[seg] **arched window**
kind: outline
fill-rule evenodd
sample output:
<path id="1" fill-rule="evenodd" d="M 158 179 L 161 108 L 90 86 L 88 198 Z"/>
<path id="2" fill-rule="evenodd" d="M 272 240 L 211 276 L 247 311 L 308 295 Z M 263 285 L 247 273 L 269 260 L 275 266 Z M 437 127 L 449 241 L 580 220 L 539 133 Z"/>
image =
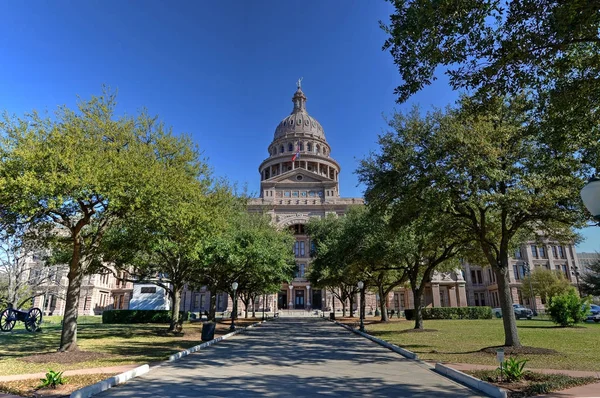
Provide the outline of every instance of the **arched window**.
<path id="1" fill-rule="evenodd" d="M 301 142 L 299 144 L 299 149 L 300 151 L 304 151 L 304 144 L 305 143 Z"/>
<path id="2" fill-rule="evenodd" d="M 284 147 L 282 144 L 280 148 L 280 153 L 284 153 Z"/>
<path id="3" fill-rule="evenodd" d="M 312 151 L 312 147 L 310 143 L 307 143 L 307 151 L 310 152 Z"/>
<path id="4" fill-rule="evenodd" d="M 288 150 L 289 152 L 293 152 L 293 145 L 294 144 L 290 143 L 288 145 Z"/>
<path id="5" fill-rule="evenodd" d="M 318 145 L 316 145 L 316 150 L 315 150 L 318 155 L 320 152 L 320 146 Z"/>

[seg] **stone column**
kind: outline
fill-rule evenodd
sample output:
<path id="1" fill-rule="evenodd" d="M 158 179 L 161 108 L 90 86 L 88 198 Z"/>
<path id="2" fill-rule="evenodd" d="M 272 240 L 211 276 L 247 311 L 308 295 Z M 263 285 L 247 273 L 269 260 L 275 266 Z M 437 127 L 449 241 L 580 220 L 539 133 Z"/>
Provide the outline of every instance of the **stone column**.
<path id="1" fill-rule="evenodd" d="M 457 289 L 454 287 L 456 286 L 448 286 L 449 304 L 450 307 L 457 307 Z"/>
<path id="2" fill-rule="evenodd" d="M 460 307 L 464 307 L 468 305 L 467 303 L 466 288 L 466 284 L 464 283 L 458 283 L 458 287 L 457 291 L 458 295 L 458 306 Z"/>
<path id="3" fill-rule="evenodd" d="M 433 307 L 441 307 L 440 299 L 440 295 L 439 284 L 435 283 L 436 284 L 431 284 L 432 293 Z"/>
<path id="4" fill-rule="evenodd" d="M 326 169 L 327 177 L 328 178 L 330 178 L 330 168 L 328 164 Z"/>

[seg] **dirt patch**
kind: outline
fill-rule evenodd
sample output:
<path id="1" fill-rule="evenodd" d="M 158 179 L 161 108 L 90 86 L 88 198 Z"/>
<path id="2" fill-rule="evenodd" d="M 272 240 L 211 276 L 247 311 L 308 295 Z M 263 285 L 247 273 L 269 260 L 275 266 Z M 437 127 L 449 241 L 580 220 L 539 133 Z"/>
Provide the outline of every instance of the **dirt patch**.
<path id="1" fill-rule="evenodd" d="M 83 351 L 69 351 L 67 352 L 56 352 L 32 355 L 20 358 L 21 361 L 32 363 L 52 363 L 69 364 L 92 361 L 109 357 L 112 355 L 99 352 Z"/>
<path id="2" fill-rule="evenodd" d="M 69 376 L 65 377 L 65 384 L 59 385 L 55 388 L 50 388 L 36 389 L 40 384 L 40 379 L 33 379 L 5 382 L 0 382 L 0 393 L 5 393 L 14 394 L 22 397 L 43 398 L 50 398 L 67 397 L 73 392 L 81 388 L 99 382 L 115 375 L 113 374 L 93 374 L 89 375 L 85 375 Z"/>
<path id="3" fill-rule="evenodd" d="M 592 377 L 575 377 L 563 374 L 543 374 L 529 371 L 525 371 L 522 376 L 521 380 L 507 382 L 505 377 L 501 377 L 498 370 L 473 370 L 464 372 L 477 378 L 507 390 L 507 396 L 510 398 L 518 398 L 534 396 L 541 394 L 547 394 L 551 392 L 559 391 L 578 386 L 594 383 L 599 379 Z"/>
<path id="4" fill-rule="evenodd" d="M 397 333 L 415 333 L 432 332 L 438 332 L 438 330 L 436 329 L 408 329 L 400 331 Z"/>
<path id="5" fill-rule="evenodd" d="M 492 354 L 496 355 L 497 349 L 501 348 L 504 349 L 505 355 L 557 355 L 561 354 L 558 351 L 551 349 L 536 347 L 524 346 L 520 347 L 500 346 L 494 347 L 487 347 L 480 350 L 480 352 L 485 353 Z"/>

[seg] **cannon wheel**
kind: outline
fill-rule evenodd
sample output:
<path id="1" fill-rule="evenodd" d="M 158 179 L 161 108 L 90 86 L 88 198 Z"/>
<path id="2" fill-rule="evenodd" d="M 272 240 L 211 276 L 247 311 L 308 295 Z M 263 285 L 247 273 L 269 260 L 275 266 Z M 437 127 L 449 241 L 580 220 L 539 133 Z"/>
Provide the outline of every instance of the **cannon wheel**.
<path id="1" fill-rule="evenodd" d="M 7 332 L 12 330 L 13 329 L 16 322 L 16 317 L 13 311 L 9 308 L 0 313 L 0 330 L 4 332 Z"/>
<path id="2" fill-rule="evenodd" d="M 38 308 L 31 308 L 27 314 L 27 317 L 25 321 L 25 326 L 27 330 L 31 332 L 35 332 L 38 331 L 42 321 L 42 313 L 40 309 Z"/>

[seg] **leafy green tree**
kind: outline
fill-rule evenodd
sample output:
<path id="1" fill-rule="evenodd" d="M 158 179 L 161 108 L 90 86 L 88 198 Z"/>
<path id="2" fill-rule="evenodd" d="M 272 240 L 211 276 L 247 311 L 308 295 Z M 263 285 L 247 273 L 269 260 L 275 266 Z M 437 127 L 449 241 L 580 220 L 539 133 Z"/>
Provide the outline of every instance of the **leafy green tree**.
<path id="1" fill-rule="evenodd" d="M 99 249 L 106 232 L 113 224 L 127 215 L 140 210 L 154 209 L 164 187 L 186 176 L 201 177 L 204 165 L 198 159 L 198 152 L 187 137 L 174 135 L 154 118 L 143 112 L 136 116 L 115 117 L 116 96 L 106 90 L 102 96 L 79 102 L 77 111 L 60 106 L 54 118 L 42 118 L 37 112 L 21 118 L 5 117 L 0 126 L 0 206 L 26 219 L 32 229 L 46 229 L 60 238 L 70 249 L 68 280 L 64 319 L 59 350 L 64 351 L 77 349 L 77 319 L 82 275 L 95 272 L 94 267 L 99 266 Z"/>
<path id="2" fill-rule="evenodd" d="M 203 179 L 197 179 L 191 176 L 184 176 L 178 181 L 173 180 L 156 200 L 160 199 L 162 203 L 149 212 L 139 212 L 133 217 L 127 217 L 109 231 L 104 248 L 103 262 L 114 264 L 121 270 L 125 270 L 138 283 L 153 283 L 165 289 L 171 300 L 171 318 L 170 331 L 179 332 L 182 326 L 179 317 L 182 292 L 186 284 L 191 282 L 196 276 L 203 253 L 213 236 L 217 235 L 227 228 L 228 211 L 234 211 L 235 199 L 227 186 L 222 184 L 213 184 L 206 173 Z"/>
<path id="3" fill-rule="evenodd" d="M 586 272 L 583 273 L 581 277 L 581 289 L 584 294 L 595 296 L 600 296 L 600 260 L 597 260 L 588 266 Z"/>
<path id="4" fill-rule="evenodd" d="M 522 281 L 522 285 L 521 290 L 524 297 L 538 296 L 546 302 L 549 302 L 552 297 L 566 293 L 572 288 L 570 281 L 566 279 L 561 272 L 544 269 L 535 269 L 531 274 L 524 277 Z M 532 292 L 530 289 L 530 285 L 533 290 Z"/>
<path id="5" fill-rule="evenodd" d="M 568 292 L 555 296 L 551 297 L 548 307 L 548 311 L 552 320 L 563 327 L 572 326 L 585 320 L 590 308 L 589 303 L 589 298 L 580 298 L 574 287 L 571 287 Z"/>
<path id="6" fill-rule="evenodd" d="M 447 74 L 454 89 L 468 90 L 482 99 L 492 99 L 496 96 L 512 96 L 526 91 L 534 106 L 537 122 L 545 126 L 546 141 L 556 148 L 566 148 L 571 151 L 580 151 L 586 160 L 599 167 L 597 135 L 600 115 L 595 111 L 600 104 L 600 2 L 596 0 L 516 0 L 508 2 L 497 0 L 389 0 L 396 9 L 387 23 L 379 22 L 388 37 L 383 46 L 383 50 L 389 50 L 400 73 L 403 82 L 395 89 L 399 102 L 403 102 L 434 80 L 438 68 Z"/>
<path id="7" fill-rule="evenodd" d="M 278 292 L 282 282 L 292 278 L 295 262 L 291 248 L 294 241 L 293 237 L 286 231 L 278 231 L 271 223 L 269 218 L 261 214 L 248 214 L 244 208 L 231 214 L 226 231 L 210 241 L 199 260 L 199 264 L 192 282 L 194 286 L 206 286 L 213 296 L 218 291 L 226 291 L 233 299 L 233 293 L 231 285 L 234 281 L 238 282 L 238 289 L 240 298 L 247 308 L 252 300 L 260 294 Z M 216 302 L 211 298 L 211 317 L 214 317 Z"/>
<path id="8" fill-rule="evenodd" d="M 519 97 L 513 99 L 497 98 L 486 109 L 485 113 L 473 111 L 479 105 L 468 98 L 463 98 L 456 109 L 451 109 L 445 114 L 438 111 L 422 117 L 416 108 L 409 115 L 396 114 L 389 124 L 395 130 L 380 137 L 381 150 L 362 162 L 359 172 L 361 181 L 367 184 L 366 197 L 369 204 L 388 209 L 405 224 L 424 211 L 450 217 L 457 221 L 465 232 L 465 238 L 472 239 L 497 276 L 500 302 L 502 307 L 506 346 L 520 346 L 512 305 L 512 298 L 509 283 L 509 254 L 515 239 L 524 233 L 532 234 L 540 230 L 551 236 L 567 239 L 571 227 L 582 225 L 584 215 L 579 194 L 582 185 L 580 160 L 576 155 L 556 152 L 538 140 L 540 134 L 528 124 L 527 101 Z"/>
<path id="9" fill-rule="evenodd" d="M 362 277 L 355 268 L 351 267 L 350 257 L 352 248 L 344 237 L 346 230 L 345 218 L 331 215 L 321 219 L 313 218 L 307 225 L 307 232 L 315 246 L 315 250 L 310 254 L 313 258 L 308 275 L 308 279 L 313 287 L 326 289 L 342 303 L 342 315 L 346 317 L 346 302 L 350 303 L 350 316 L 354 316 L 354 299 L 358 292 L 357 283 Z"/>

